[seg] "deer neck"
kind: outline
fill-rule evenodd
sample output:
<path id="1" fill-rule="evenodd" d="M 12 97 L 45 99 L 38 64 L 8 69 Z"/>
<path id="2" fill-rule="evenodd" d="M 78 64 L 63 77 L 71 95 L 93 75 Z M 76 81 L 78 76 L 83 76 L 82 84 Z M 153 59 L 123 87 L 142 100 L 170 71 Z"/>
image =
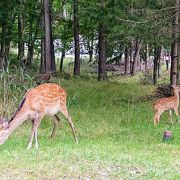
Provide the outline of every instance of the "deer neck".
<path id="1" fill-rule="evenodd" d="M 23 110 L 19 110 L 18 112 L 9 123 L 9 128 L 6 129 L 1 132 L 0 145 L 4 143 L 16 128 L 20 126 L 27 118 L 28 117 L 27 113 L 23 113 Z"/>
<path id="2" fill-rule="evenodd" d="M 28 114 L 22 109 L 20 109 L 18 113 L 13 118 L 10 122 L 9 125 L 9 134 L 10 134 L 17 128 L 28 118 Z"/>

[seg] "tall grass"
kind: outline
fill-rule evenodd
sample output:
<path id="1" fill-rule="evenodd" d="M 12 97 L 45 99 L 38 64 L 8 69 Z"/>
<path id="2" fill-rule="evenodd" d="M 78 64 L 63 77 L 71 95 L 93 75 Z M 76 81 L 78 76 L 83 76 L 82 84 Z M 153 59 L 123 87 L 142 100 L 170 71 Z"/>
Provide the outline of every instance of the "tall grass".
<path id="1" fill-rule="evenodd" d="M 7 141 L 7 142 L 0 147 L 1 154 L 0 163 L 0 177 L 6 179 L 180 179 L 180 150 L 179 152 L 180 143 L 179 139 L 180 135 L 180 127 L 177 125 L 171 126 L 167 124 L 168 120 L 168 113 L 163 113 L 159 126 L 153 127 L 153 113 L 151 101 L 143 100 L 140 97 L 151 94 L 154 88 L 153 86 L 144 86 L 140 85 L 135 81 L 124 79 L 118 81 L 105 83 L 94 80 L 82 80 L 77 78 L 68 81 L 60 79 L 61 86 L 67 90 L 68 96 L 68 108 L 74 122 L 79 140 L 79 144 L 75 144 L 71 130 L 65 118 L 59 114 L 61 118 L 62 128 L 59 127 L 56 137 L 52 139 L 49 138 L 52 128 L 52 123 L 48 117 L 44 118 L 39 129 L 39 140 L 40 146 L 39 150 L 26 150 L 27 141 L 30 134 L 31 127 L 31 123 L 26 123 L 19 127 Z M 163 131 L 167 129 L 171 130 L 173 134 L 173 140 L 168 143 L 162 142 Z M 17 92 L 11 91 L 12 95 L 8 101 L 13 103 L 13 93 L 20 103 L 21 98 Z"/>

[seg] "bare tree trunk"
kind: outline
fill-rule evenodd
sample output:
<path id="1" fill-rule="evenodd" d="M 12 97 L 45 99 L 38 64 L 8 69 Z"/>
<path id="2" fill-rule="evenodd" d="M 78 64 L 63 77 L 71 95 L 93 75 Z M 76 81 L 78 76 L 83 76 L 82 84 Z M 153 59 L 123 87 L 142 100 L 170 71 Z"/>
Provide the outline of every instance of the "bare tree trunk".
<path id="1" fill-rule="evenodd" d="M 158 68 L 157 66 L 158 70 L 158 79 L 160 77 L 160 73 L 161 61 L 161 50 L 162 50 L 161 46 L 158 46 L 157 49 L 157 59 L 158 65 L 157 63 Z"/>
<path id="2" fill-rule="evenodd" d="M 65 55 L 65 51 L 62 51 L 60 63 L 60 72 L 62 72 L 63 64 L 64 59 Z"/>
<path id="3" fill-rule="evenodd" d="M 153 75 L 153 84 L 156 85 L 157 84 L 158 72 L 158 51 L 157 53 L 158 50 L 156 45 L 154 45 L 154 62 Z"/>
<path id="4" fill-rule="evenodd" d="M 40 73 L 45 73 L 46 71 L 46 66 L 45 51 L 45 41 L 44 32 L 45 26 L 44 28 L 45 24 L 44 19 L 44 13 L 42 9 L 41 20 L 41 27 L 43 34 L 42 32 L 41 43 L 41 59 L 40 70 L 39 68 Z M 41 3 L 43 7 L 43 0 L 41 0 Z"/>
<path id="5" fill-rule="evenodd" d="M 51 71 L 55 72 L 56 70 L 55 57 L 54 46 L 54 42 L 53 44 L 54 40 L 53 38 L 52 23 L 52 13 L 51 12 L 52 8 L 52 4 L 50 3 L 49 7 L 50 13 L 49 12 L 50 26 L 50 33 L 51 47 Z"/>
<path id="6" fill-rule="evenodd" d="M 101 81 L 107 81 L 106 63 L 106 31 L 105 26 L 104 24 L 100 24 L 99 29 L 98 45 L 99 53 L 98 69 L 98 80 Z"/>
<path id="7" fill-rule="evenodd" d="M 23 9 L 24 8 L 23 5 L 23 1 L 21 0 L 20 3 L 20 5 L 22 12 L 21 11 L 18 17 L 18 34 L 19 38 L 18 45 L 18 60 L 21 65 L 22 63 L 23 69 L 26 65 L 26 62 L 24 62 L 24 45 L 23 34 L 25 23 Z"/>
<path id="8" fill-rule="evenodd" d="M 136 46 L 134 58 L 132 66 L 131 76 L 132 74 L 132 76 L 135 75 L 135 74 L 137 70 L 138 61 L 140 49 L 141 49 L 141 41 L 136 40 Z"/>
<path id="9" fill-rule="evenodd" d="M 51 72 L 51 68 L 52 54 L 51 55 L 52 51 L 51 38 L 50 25 L 51 27 L 50 18 L 50 13 L 49 4 L 49 0 L 44 0 L 44 17 L 45 21 L 44 19 L 45 25 L 45 51 L 46 67 L 46 72 Z"/>
<path id="10" fill-rule="evenodd" d="M 74 35 L 75 51 L 75 58 L 74 71 L 74 75 L 75 75 L 79 76 L 80 74 L 80 53 L 79 38 L 79 26 L 78 11 L 78 0 L 74 0 Z"/>
<path id="11" fill-rule="evenodd" d="M 93 54 L 93 40 L 90 42 L 88 42 L 88 48 L 89 58 L 89 62 L 92 62 Z"/>
<path id="12" fill-rule="evenodd" d="M 147 43 L 146 45 L 145 58 L 144 62 L 145 60 L 145 71 L 149 70 L 148 69 L 148 65 L 149 57 L 149 47 Z"/>
<path id="13" fill-rule="evenodd" d="M 167 72 L 169 69 L 170 56 L 171 55 L 167 52 L 165 57 L 166 67 Z"/>
<path id="14" fill-rule="evenodd" d="M 29 35 L 28 46 L 27 61 L 28 66 L 30 67 L 32 63 L 33 55 L 33 48 L 34 50 L 33 45 L 34 47 L 33 42 L 33 36 L 32 38 L 33 30 L 33 19 L 34 19 L 31 15 L 30 20 L 29 24 L 30 22 Z"/>
<path id="15" fill-rule="evenodd" d="M 130 54 L 130 73 L 132 73 L 133 60 L 134 50 L 133 40 L 131 41 Z"/>
<path id="16" fill-rule="evenodd" d="M 34 37 L 33 34 L 33 25 L 34 19 L 32 16 L 30 19 L 29 37 L 28 44 L 27 62 L 27 66 L 30 67 L 31 67 L 33 59 L 34 53 L 34 46 L 36 38 L 38 33 L 39 23 L 39 17 L 36 22 L 36 27 L 34 28 L 36 28 L 34 33 Z"/>
<path id="17" fill-rule="evenodd" d="M 176 13 L 175 13 L 173 22 L 172 27 L 173 27 L 172 36 L 173 41 L 171 45 L 171 66 L 170 81 L 171 85 L 176 85 L 177 83 L 177 72 L 178 74 L 177 70 L 178 58 L 179 60 L 178 55 L 178 50 L 177 52 L 178 44 L 178 38 L 179 34 L 178 36 L 179 30 L 179 0 L 177 0 L 175 1 L 176 5 L 175 3 L 176 8 L 175 9 Z"/>
<path id="18" fill-rule="evenodd" d="M 44 21 L 43 32 L 45 32 L 45 34 L 44 41 L 42 38 L 41 44 L 42 42 L 41 47 L 43 52 L 41 53 L 42 57 L 43 55 L 45 56 L 41 58 L 41 66 L 44 65 L 45 67 L 40 70 L 44 69 L 46 73 L 47 72 L 51 72 L 55 71 L 55 61 L 54 56 L 52 35 L 51 22 L 51 15 L 50 4 L 49 0 L 44 0 L 42 1 L 43 11 L 43 20 L 41 21 Z"/>
<path id="19" fill-rule="evenodd" d="M 176 28 L 177 32 L 176 30 L 177 34 L 177 72 L 178 70 L 177 74 L 178 72 L 177 80 L 177 84 L 180 84 L 180 7 L 179 8 L 180 3 L 179 0 L 176 0 L 176 6 L 178 7 L 176 7 L 178 10 L 179 14 L 176 14 L 176 16 L 178 16 L 176 20 L 178 22 L 176 22 L 178 27 L 176 27 L 177 29 Z"/>
<path id="20" fill-rule="evenodd" d="M 129 48 L 125 47 L 125 69 L 124 74 L 126 75 L 128 72 L 128 59 L 129 61 L 128 54 L 128 49 Z"/>

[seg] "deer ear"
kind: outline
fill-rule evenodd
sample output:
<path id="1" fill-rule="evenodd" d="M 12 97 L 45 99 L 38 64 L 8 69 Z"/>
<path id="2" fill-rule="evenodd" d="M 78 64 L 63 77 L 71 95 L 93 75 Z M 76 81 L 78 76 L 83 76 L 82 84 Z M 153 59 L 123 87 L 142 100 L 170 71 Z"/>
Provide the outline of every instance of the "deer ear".
<path id="1" fill-rule="evenodd" d="M 2 125 L 3 129 L 5 130 L 9 128 L 9 122 L 8 121 L 4 121 Z"/>

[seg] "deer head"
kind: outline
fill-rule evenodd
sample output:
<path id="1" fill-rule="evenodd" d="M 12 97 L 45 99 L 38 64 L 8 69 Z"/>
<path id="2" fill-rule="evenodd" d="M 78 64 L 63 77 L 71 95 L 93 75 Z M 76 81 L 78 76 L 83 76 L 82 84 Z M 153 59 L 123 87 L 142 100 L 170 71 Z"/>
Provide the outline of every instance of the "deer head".
<path id="1" fill-rule="evenodd" d="M 8 139 L 9 135 L 9 126 L 8 119 L 5 117 L 0 117 L 0 145 L 4 143 L 4 141 Z"/>

